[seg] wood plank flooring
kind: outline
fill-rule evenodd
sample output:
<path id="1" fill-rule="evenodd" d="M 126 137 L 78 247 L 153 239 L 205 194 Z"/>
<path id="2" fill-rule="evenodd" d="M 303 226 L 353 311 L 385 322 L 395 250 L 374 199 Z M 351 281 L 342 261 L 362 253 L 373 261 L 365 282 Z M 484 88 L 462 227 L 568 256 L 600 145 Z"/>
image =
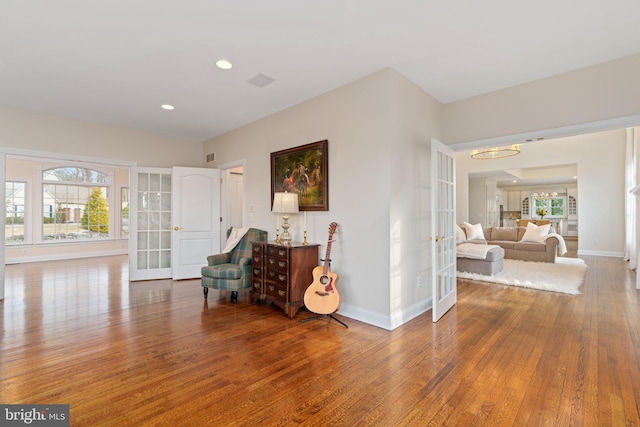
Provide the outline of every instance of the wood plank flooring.
<path id="1" fill-rule="evenodd" d="M 69 403 L 72 426 L 201 426 L 214 425 L 423 426 L 428 425 L 529 426 L 640 426 L 640 293 L 635 288 L 635 276 L 621 259 L 586 257 L 588 269 L 581 296 L 574 296 L 459 280 L 459 303 L 436 324 L 432 324 L 430 311 L 391 332 L 343 317 L 350 329 L 325 320 L 299 321 L 311 314 L 302 309 L 292 321 L 274 306 L 250 304 L 242 293 L 236 306 L 214 291 L 205 303 L 198 280 L 177 281 L 165 280 L 129 283 L 126 257 L 114 257 L 6 266 L 6 299 L 0 303 L 0 403 Z"/>

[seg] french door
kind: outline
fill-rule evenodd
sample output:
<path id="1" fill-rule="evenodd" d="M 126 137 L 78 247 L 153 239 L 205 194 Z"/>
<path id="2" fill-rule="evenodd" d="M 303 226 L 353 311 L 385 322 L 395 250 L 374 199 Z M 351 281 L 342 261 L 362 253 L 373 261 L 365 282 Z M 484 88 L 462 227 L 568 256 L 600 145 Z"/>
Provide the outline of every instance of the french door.
<path id="1" fill-rule="evenodd" d="M 433 323 L 437 321 L 456 303 L 457 297 L 456 271 L 455 208 L 455 159 L 453 150 L 436 140 L 432 138 L 431 157 L 431 210 L 432 214 L 431 223 L 431 240 L 433 299 L 432 317 Z"/>
<path id="2" fill-rule="evenodd" d="M 129 276 L 131 281 L 168 278 L 179 279 L 200 277 L 200 268 L 207 263 L 206 256 L 220 252 L 220 231 L 219 227 L 220 207 L 220 172 L 216 169 L 194 168 L 146 168 L 140 167 L 131 169 L 130 233 L 129 250 Z"/>

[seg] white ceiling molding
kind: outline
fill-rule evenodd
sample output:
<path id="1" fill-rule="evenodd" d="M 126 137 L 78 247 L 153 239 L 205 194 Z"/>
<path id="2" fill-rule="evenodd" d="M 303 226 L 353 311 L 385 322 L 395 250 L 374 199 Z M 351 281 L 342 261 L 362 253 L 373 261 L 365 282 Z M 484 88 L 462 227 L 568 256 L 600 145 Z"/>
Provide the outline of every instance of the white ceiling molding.
<path id="1" fill-rule="evenodd" d="M 599 132 L 636 126 L 640 126 L 640 114 L 629 116 L 585 123 L 523 133 L 471 141 L 449 145 L 450 148 L 457 152 L 462 152 L 476 149 L 515 144 L 522 144 L 535 141 L 542 139 L 545 140 Z"/>

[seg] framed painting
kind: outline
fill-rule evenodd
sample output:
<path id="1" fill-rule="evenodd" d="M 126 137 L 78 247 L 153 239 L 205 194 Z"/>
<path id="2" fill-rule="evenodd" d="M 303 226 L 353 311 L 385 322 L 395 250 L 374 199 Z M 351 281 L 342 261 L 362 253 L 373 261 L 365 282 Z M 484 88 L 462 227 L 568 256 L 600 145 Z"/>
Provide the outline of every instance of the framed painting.
<path id="1" fill-rule="evenodd" d="M 275 192 L 293 192 L 298 193 L 300 211 L 328 211 L 328 139 L 271 153 L 271 199 L 272 205 Z"/>

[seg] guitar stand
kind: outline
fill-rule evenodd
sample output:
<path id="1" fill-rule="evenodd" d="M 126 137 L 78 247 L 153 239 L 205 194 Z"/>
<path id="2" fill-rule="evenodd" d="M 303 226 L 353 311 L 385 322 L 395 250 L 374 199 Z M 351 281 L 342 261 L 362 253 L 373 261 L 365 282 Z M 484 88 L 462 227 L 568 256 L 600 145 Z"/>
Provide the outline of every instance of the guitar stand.
<path id="1" fill-rule="evenodd" d="M 348 328 L 348 325 L 342 321 L 338 319 L 332 314 L 317 314 L 317 315 L 306 318 L 301 320 L 302 323 L 309 322 L 307 321 L 317 320 L 322 318 L 329 317 L 329 320 L 332 319 L 339 323 L 346 328 Z M 326 259 L 320 259 L 323 263 Z M 330 264 L 331 260 L 329 258 L 328 262 L 330 266 Z"/>
<path id="2" fill-rule="evenodd" d="M 307 318 L 301 320 L 302 323 L 307 322 L 312 320 L 316 320 L 327 317 L 336 321 L 346 328 L 348 328 L 348 325 L 335 317 L 333 314 L 318 314 L 318 315 Z"/>

